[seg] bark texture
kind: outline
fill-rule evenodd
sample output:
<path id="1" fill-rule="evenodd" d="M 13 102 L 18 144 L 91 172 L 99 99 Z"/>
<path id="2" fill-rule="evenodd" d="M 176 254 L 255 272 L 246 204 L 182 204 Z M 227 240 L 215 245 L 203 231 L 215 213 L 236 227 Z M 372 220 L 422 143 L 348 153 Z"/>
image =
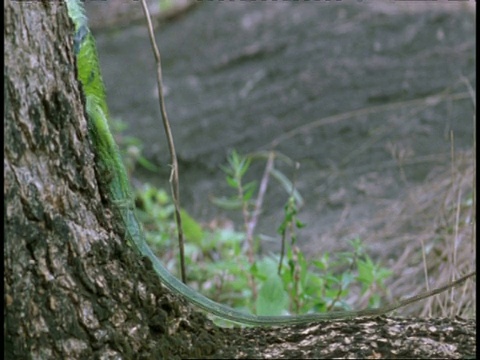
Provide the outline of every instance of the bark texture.
<path id="1" fill-rule="evenodd" d="M 5 298 L 4 342 L 6 359 L 30 359 L 160 358 L 172 355 L 192 356 L 193 346 L 187 346 L 192 336 L 185 335 L 184 330 L 192 331 L 188 321 L 189 312 L 179 300 L 167 297 L 160 283 L 149 267 L 140 260 L 117 234 L 122 233 L 117 221 L 100 196 L 82 101 L 76 80 L 71 35 L 72 27 L 62 2 L 5 2 L 5 134 L 6 142 L 4 150 L 5 241 L 4 274 Z M 177 337 L 183 337 L 182 346 L 178 346 Z"/>

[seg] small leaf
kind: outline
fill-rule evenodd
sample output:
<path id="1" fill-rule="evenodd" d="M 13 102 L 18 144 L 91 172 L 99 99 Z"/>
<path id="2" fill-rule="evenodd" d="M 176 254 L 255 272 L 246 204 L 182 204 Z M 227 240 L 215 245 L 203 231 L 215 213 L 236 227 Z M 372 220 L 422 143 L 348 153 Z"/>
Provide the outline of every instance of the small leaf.
<path id="1" fill-rule="evenodd" d="M 238 183 L 237 179 L 234 178 L 230 176 L 227 176 L 226 179 L 227 184 L 231 187 L 236 189 L 237 187 L 238 189 Z"/>
<path id="2" fill-rule="evenodd" d="M 270 173 L 271 173 L 274 178 L 276 178 L 279 182 L 284 188 L 287 193 L 292 195 L 296 201 L 298 207 L 302 207 L 304 203 L 304 201 L 302 197 L 298 191 L 297 191 L 294 187 L 292 192 L 293 183 L 282 173 L 276 169 L 272 169 Z"/>
<path id="3" fill-rule="evenodd" d="M 250 165 L 251 161 L 250 159 L 242 158 L 242 159 L 239 165 L 239 177 L 243 177 L 246 172 L 248 169 Z"/>
<path id="4" fill-rule="evenodd" d="M 304 223 L 299 220 L 296 221 L 296 226 L 299 230 L 300 229 L 306 226 L 306 223 Z"/>
<path id="5" fill-rule="evenodd" d="M 287 305 L 288 301 L 288 296 L 283 287 L 283 284 L 281 279 L 276 273 L 272 273 L 266 281 L 262 286 L 258 294 L 256 304 L 257 314 L 262 315 L 271 316 L 282 315 Z"/>
<path id="6" fill-rule="evenodd" d="M 161 169 L 155 165 L 144 157 L 143 156 L 139 156 L 137 160 L 140 165 L 146 169 L 153 172 L 157 172 Z"/>
<path id="7" fill-rule="evenodd" d="M 252 196 L 256 189 L 256 184 L 253 180 L 252 182 L 248 183 L 244 186 L 244 201 L 246 201 L 250 200 Z"/>
<path id="8" fill-rule="evenodd" d="M 180 212 L 182 220 L 183 230 L 185 237 L 189 240 L 199 245 L 204 237 L 203 230 L 199 223 L 192 218 L 184 209 L 181 209 Z"/>
<path id="9" fill-rule="evenodd" d="M 365 288 L 367 288 L 374 282 L 374 278 L 373 273 L 374 265 L 369 257 L 368 259 L 358 261 L 358 275 L 357 279 L 363 284 Z"/>
<path id="10" fill-rule="evenodd" d="M 227 198 L 223 197 L 219 198 L 215 197 L 212 197 L 211 200 L 214 204 L 222 208 L 229 210 L 237 210 L 242 208 L 242 201 L 236 198 Z"/>

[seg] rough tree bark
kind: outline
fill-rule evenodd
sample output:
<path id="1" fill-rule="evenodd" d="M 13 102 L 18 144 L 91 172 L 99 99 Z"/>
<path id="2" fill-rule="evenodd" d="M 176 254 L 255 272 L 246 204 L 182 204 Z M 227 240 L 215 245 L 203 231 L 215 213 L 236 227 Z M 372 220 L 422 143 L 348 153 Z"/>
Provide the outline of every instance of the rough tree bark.
<path id="1" fill-rule="evenodd" d="M 5 359 L 27 359 L 160 358 L 172 355 L 195 356 L 193 346 L 179 346 L 178 337 L 183 337 L 182 344 L 188 345 L 189 312 L 183 303 L 166 295 L 159 282 L 119 236 L 118 219 L 114 218 L 99 193 L 82 101 L 76 80 L 71 36 L 72 28 L 63 2 L 15 2 L 5 2 L 5 132 L 6 144 L 4 149 L 5 241 L 4 274 L 5 296 Z M 193 323 L 200 327 L 203 317 L 195 317 Z"/>
<path id="2" fill-rule="evenodd" d="M 121 223 L 109 209 L 99 191 L 82 99 L 76 80 L 71 34 L 72 28 L 63 2 L 26 2 L 6 1 L 4 5 L 5 64 L 4 71 L 5 110 L 4 185 L 4 223 L 5 227 L 4 284 L 4 349 L 4 359 L 147 359 L 201 357 L 338 357 L 345 356 L 368 357 L 402 357 L 407 356 L 466 357 L 475 355 L 475 320 L 408 320 L 385 318 L 272 329 L 221 329 L 216 327 L 201 314 L 190 310 L 187 304 L 164 290 L 147 262 L 138 258 L 122 239 Z"/>

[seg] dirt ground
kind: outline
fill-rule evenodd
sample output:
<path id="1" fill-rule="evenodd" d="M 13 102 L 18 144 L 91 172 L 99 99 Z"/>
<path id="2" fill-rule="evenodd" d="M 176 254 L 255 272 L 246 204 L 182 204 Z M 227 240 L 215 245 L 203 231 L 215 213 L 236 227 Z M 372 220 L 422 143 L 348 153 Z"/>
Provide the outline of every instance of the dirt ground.
<path id="1" fill-rule="evenodd" d="M 347 249 L 348 240 L 359 236 L 364 242 L 370 255 L 395 272 L 393 283 L 389 284 L 391 298 L 412 294 L 422 288 L 445 282 L 475 264 L 474 201 L 474 95 L 476 86 L 474 15 L 468 6 L 447 4 L 430 7 L 365 1 L 355 3 L 303 5 L 232 2 L 228 4 L 205 2 L 157 29 L 163 59 L 167 108 L 172 124 L 180 165 L 182 204 L 194 217 L 207 223 L 213 219 L 232 220 L 241 229 L 241 214 L 220 210 L 211 203 L 211 197 L 230 194 L 219 165 L 224 165 L 229 150 L 236 149 L 242 152 L 277 151 L 300 163 L 300 170 L 278 163 L 275 167 L 293 179 L 305 201 L 298 216 L 308 226 L 298 234 L 301 247 L 310 256 Z M 159 176 L 139 169 L 137 179 L 168 188 L 168 154 L 159 121 L 152 55 L 143 25 L 98 33 L 97 38 L 112 114 L 131 124 L 127 132 L 143 140 L 147 157 L 163 169 Z M 256 234 L 266 237 L 262 251 L 277 251 L 280 247 L 276 232 L 288 194 L 271 179 Z M 251 179 L 260 180 L 266 163 L 257 162 L 252 169 Z M 445 299 L 423 305 L 433 311 L 445 309 Z M 364 307 L 363 299 L 353 299 L 356 307 Z M 419 313 L 420 309 L 413 307 L 407 311 Z M 425 275 L 431 281 L 425 286 Z"/>

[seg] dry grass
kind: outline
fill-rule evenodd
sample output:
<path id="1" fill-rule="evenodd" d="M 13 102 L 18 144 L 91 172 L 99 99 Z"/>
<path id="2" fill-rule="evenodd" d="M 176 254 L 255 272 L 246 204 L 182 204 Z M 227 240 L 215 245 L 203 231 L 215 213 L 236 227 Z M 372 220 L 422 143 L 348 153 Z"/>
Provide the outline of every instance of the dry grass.
<path id="1" fill-rule="evenodd" d="M 396 280 L 390 286 L 393 297 L 412 295 L 422 289 L 430 289 L 450 281 L 474 269 L 476 256 L 475 228 L 476 226 L 474 192 L 475 175 L 474 153 L 469 151 L 454 155 L 451 167 L 433 170 L 425 183 L 410 190 L 408 198 L 400 201 L 383 212 L 386 218 L 396 218 L 378 235 L 392 239 L 391 246 L 403 250 L 392 266 Z M 422 316 L 451 316 L 458 315 L 475 316 L 475 281 L 469 281 L 463 286 L 404 309 L 404 314 L 418 314 Z M 409 234 L 399 237 L 394 234 Z M 415 229 L 409 232 L 405 229 Z"/>
<path id="2" fill-rule="evenodd" d="M 369 254 L 385 267 L 393 271 L 384 302 L 389 302 L 395 299 L 408 297 L 445 284 L 475 269 L 476 252 L 475 229 L 476 225 L 475 208 L 475 174 L 474 151 L 454 153 L 452 162 L 432 170 L 426 180 L 420 185 L 410 187 L 405 197 L 389 202 L 380 210 L 365 220 L 352 223 L 347 220 L 339 222 L 331 229 L 323 234 L 323 241 L 330 239 L 351 238 L 351 234 L 358 234 L 361 239 L 365 239 Z M 475 301 L 475 281 L 468 280 L 464 285 L 423 301 L 398 310 L 398 314 L 403 316 L 442 317 L 451 317 L 457 315 L 474 318 L 476 312 Z M 355 307 L 360 308 L 366 307 L 369 294 L 365 294 L 361 299 L 355 300 Z M 344 210 L 345 220 L 351 216 L 348 205 Z"/>
<path id="3" fill-rule="evenodd" d="M 471 151 L 455 151 L 454 139 L 450 138 L 451 148 L 450 161 L 445 161 L 444 165 L 433 168 L 422 184 L 408 186 L 405 195 L 393 201 L 379 199 L 378 210 L 369 216 L 356 217 L 354 208 L 346 205 L 339 222 L 321 234 L 318 243 L 340 243 L 336 239 L 350 239 L 357 236 L 364 240 L 368 248 L 368 253 L 379 263 L 393 271 L 392 282 L 388 284 L 388 291 L 384 294 L 386 302 L 415 295 L 450 282 L 474 270 L 476 266 L 476 216 L 475 207 L 476 201 L 475 184 L 476 180 L 475 139 Z M 457 315 L 472 317 L 476 316 L 475 279 L 467 281 L 464 285 L 398 311 L 402 315 L 416 315 L 424 317 L 451 317 Z M 407 162 L 438 161 L 444 157 L 439 155 L 437 159 L 422 159 L 418 157 L 397 162 L 401 181 L 407 182 L 403 167 Z M 461 78 L 466 85 L 475 109 L 475 91 L 466 78 Z M 355 301 L 355 306 L 361 308 L 366 307 L 369 294 L 365 294 L 360 300 Z M 475 115 L 473 115 L 472 136 L 475 132 Z"/>

